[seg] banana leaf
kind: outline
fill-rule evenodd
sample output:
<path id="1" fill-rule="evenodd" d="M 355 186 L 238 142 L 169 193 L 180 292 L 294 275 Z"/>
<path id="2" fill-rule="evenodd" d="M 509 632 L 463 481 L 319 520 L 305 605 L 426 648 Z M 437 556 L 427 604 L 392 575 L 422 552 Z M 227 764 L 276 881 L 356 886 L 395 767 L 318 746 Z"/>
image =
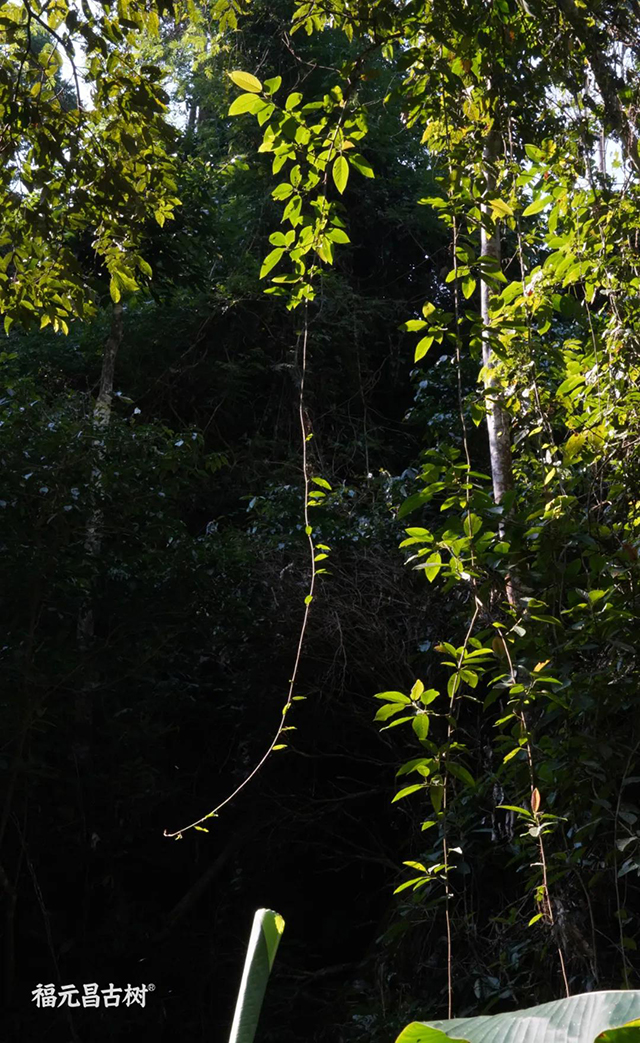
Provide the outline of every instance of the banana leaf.
<path id="1" fill-rule="evenodd" d="M 640 990 L 623 991 L 602 991 L 578 995 L 519 1011 L 487 1016 L 432 1021 L 427 1023 L 415 1022 L 406 1027 L 395 1043 L 445 1043 L 451 1039 L 468 1043 L 596 1043 L 640 1043 L 640 1025 L 627 1024 L 640 1018 Z"/>
<path id="2" fill-rule="evenodd" d="M 260 909 L 255 914 L 236 1005 L 229 1043 L 253 1043 L 268 979 L 284 927 L 284 919 L 272 910 Z"/>

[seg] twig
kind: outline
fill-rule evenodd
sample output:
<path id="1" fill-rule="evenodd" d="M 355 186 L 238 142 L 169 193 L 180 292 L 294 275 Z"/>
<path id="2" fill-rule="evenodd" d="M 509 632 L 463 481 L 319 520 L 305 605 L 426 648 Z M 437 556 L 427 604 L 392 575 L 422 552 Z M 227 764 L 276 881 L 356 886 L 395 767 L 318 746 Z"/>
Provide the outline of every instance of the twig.
<path id="1" fill-rule="evenodd" d="M 308 305 L 305 301 L 304 312 L 304 323 L 301 341 L 301 374 L 298 403 L 298 411 L 302 444 L 302 461 L 304 488 L 304 521 L 310 556 L 310 580 L 307 594 L 305 598 L 305 608 L 299 636 L 292 674 L 289 683 L 286 703 L 282 711 L 282 717 L 269 747 L 249 774 L 226 798 L 211 811 L 186 826 L 173 831 L 164 830 L 164 835 L 168 837 L 181 838 L 186 831 L 198 827 L 208 819 L 217 816 L 220 810 L 232 801 L 253 779 L 259 772 L 276 746 L 285 727 L 286 715 L 293 702 L 295 685 L 297 678 L 315 586 L 316 573 L 315 552 L 309 516 L 309 484 L 307 452 L 308 437 L 304 398 L 307 363 L 308 328 Z"/>
<path id="2" fill-rule="evenodd" d="M 82 111 L 82 105 L 79 81 L 77 70 L 73 57 L 75 53 L 72 46 L 66 43 L 63 38 L 56 33 L 43 19 L 30 8 L 28 3 L 25 3 L 28 18 L 32 18 L 51 36 L 55 39 L 65 52 L 71 66 L 75 85 L 78 111 Z"/>

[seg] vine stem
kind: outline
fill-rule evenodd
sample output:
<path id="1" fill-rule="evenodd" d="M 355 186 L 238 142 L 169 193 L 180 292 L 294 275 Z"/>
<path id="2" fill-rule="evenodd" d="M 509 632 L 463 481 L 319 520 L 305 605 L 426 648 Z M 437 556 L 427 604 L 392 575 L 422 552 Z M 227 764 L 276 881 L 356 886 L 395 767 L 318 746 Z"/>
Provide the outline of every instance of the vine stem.
<path id="1" fill-rule="evenodd" d="M 310 557 L 310 577 L 308 589 L 305 599 L 305 608 L 299 635 L 292 673 L 289 683 L 286 702 L 282 712 L 282 718 L 267 750 L 244 780 L 221 802 L 203 816 L 180 829 L 172 831 L 164 830 L 164 837 L 179 839 L 187 831 L 198 827 L 208 819 L 215 817 L 228 804 L 256 777 L 277 745 L 285 727 L 286 716 L 293 702 L 295 686 L 297 679 L 315 587 L 316 573 L 315 550 L 309 518 L 309 485 L 307 444 L 311 433 L 307 431 L 305 412 L 305 382 L 307 367 L 308 329 L 308 302 L 304 302 L 304 318 L 302 335 L 299 341 L 300 353 L 300 383 L 298 401 L 298 412 L 302 445 L 302 459 L 304 498 L 304 522 Z"/>
<path id="2" fill-rule="evenodd" d="M 295 686 L 299 669 L 315 587 L 316 575 L 315 550 L 309 516 L 309 486 L 307 442 L 311 435 L 307 428 L 305 413 L 305 383 L 307 368 L 308 330 L 308 296 L 304 301 L 304 317 L 302 334 L 298 341 L 300 352 L 300 382 L 298 402 L 298 411 L 302 449 L 302 460 L 304 495 L 304 526 L 309 548 L 310 568 L 310 579 L 306 597 L 304 614 L 299 634 L 293 669 L 288 688 L 286 702 L 283 708 L 281 720 L 268 748 L 255 766 L 240 784 L 220 803 L 209 812 L 185 826 L 174 831 L 164 830 L 164 837 L 180 839 L 187 830 L 201 827 L 203 822 L 214 817 L 242 791 L 258 774 L 276 747 L 285 727 L 286 716 L 293 702 Z M 329 151 L 332 159 L 336 149 L 336 141 L 346 113 L 346 98 L 332 137 Z M 327 161 L 323 183 L 325 202 L 329 173 L 329 161 Z M 322 212 L 324 230 L 328 220 L 328 207 Z M 317 270 L 315 265 L 308 273 L 310 284 Z M 350 92 L 355 88 L 355 79 L 350 80 Z"/>
<path id="3" fill-rule="evenodd" d="M 526 717 L 523 707 L 518 714 L 523 732 L 527 737 L 526 750 L 530 781 L 531 807 L 537 825 L 539 828 L 541 824 L 538 810 L 534 810 L 534 795 L 537 791 L 532 747 L 529 735 Z M 548 884 L 546 854 L 541 831 L 538 839 L 545 907 L 551 929 L 555 926 L 555 919 Z M 567 998 L 571 995 L 562 947 L 558 940 L 557 949 L 564 986 Z M 501 630 L 498 631 L 509 666 L 511 684 L 516 684 L 516 679 L 512 660 L 507 643 Z M 537 795 L 539 801 L 539 791 Z"/>

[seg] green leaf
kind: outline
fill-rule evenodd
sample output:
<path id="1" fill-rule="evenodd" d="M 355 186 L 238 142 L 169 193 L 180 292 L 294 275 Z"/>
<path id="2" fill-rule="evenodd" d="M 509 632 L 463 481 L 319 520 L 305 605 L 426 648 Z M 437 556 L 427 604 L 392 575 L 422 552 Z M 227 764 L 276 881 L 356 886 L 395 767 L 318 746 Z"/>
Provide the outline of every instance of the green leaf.
<path id="1" fill-rule="evenodd" d="M 510 217 L 514 216 L 514 213 L 510 205 L 503 200 L 498 198 L 494 199 L 490 199 L 489 203 L 494 213 L 494 217 L 496 212 L 501 216 Z"/>
<path id="2" fill-rule="evenodd" d="M 375 175 L 372 167 L 364 157 L 357 153 L 351 152 L 349 158 L 350 164 L 356 168 L 363 176 L 374 179 Z"/>
<path id="3" fill-rule="evenodd" d="M 459 688 L 461 683 L 461 679 L 459 673 L 453 673 L 449 678 L 447 685 L 447 693 L 450 699 L 456 694 Z"/>
<path id="4" fill-rule="evenodd" d="M 639 1043 L 640 1039 L 640 1021 L 636 1020 L 627 1025 L 619 1028 L 613 1028 L 603 1033 L 597 1037 L 596 1043 Z"/>
<path id="5" fill-rule="evenodd" d="M 433 582 L 437 576 L 441 566 L 441 555 L 439 551 L 436 551 L 429 555 L 424 564 L 424 569 L 426 577 L 429 582 Z"/>
<path id="6" fill-rule="evenodd" d="M 254 113 L 263 108 L 265 103 L 254 93 L 245 93 L 236 98 L 232 103 L 228 111 L 228 116 L 233 116 L 247 112 Z"/>
<path id="7" fill-rule="evenodd" d="M 561 383 L 557 390 L 557 395 L 567 395 L 577 387 L 585 382 L 585 376 L 582 374 L 574 374 Z"/>
<path id="8" fill-rule="evenodd" d="M 296 194 L 289 201 L 283 212 L 283 220 L 289 220 L 294 226 L 301 220 L 299 217 L 302 201 L 300 195 Z"/>
<path id="9" fill-rule="evenodd" d="M 424 706 L 428 706 L 438 698 L 440 694 L 439 690 L 433 689 L 429 689 L 420 694 L 420 700 Z"/>
<path id="10" fill-rule="evenodd" d="M 135 280 L 128 271 L 120 268 L 113 272 L 113 276 L 119 284 L 125 289 L 134 292 L 139 288 Z"/>
<path id="11" fill-rule="evenodd" d="M 276 248 L 270 252 L 264 260 L 260 272 L 259 278 L 262 279 L 271 271 L 280 260 L 284 253 L 283 248 Z"/>
<path id="12" fill-rule="evenodd" d="M 465 299 L 469 299 L 473 294 L 476 288 L 477 283 L 475 279 L 470 276 L 468 276 L 463 279 L 462 284 L 462 289 Z"/>
<path id="13" fill-rule="evenodd" d="M 388 725 L 384 725 L 386 726 L 380 730 L 387 730 L 391 728 L 395 727 L 403 723 L 413 720 L 413 715 L 397 718 Z"/>
<path id="14" fill-rule="evenodd" d="M 276 200 L 283 200 L 289 197 L 293 192 L 293 186 L 288 183 L 280 183 L 272 192 L 272 197 Z"/>
<path id="15" fill-rule="evenodd" d="M 396 777 L 409 773 L 417 769 L 421 769 L 420 773 L 426 776 L 429 774 L 431 761 L 429 758 L 422 757 L 418 758 L 414 758 L 402 765 L 400 769 L 396 772 Z"/>
<path id="16" fill-rule="evenodd" d="M 447 764 L 447 769 L 449 773 L 463 782 L 470 788 L 474 788 L 476 784 L 473 777 L 465 766 L 451 762 Z"/>
<path id="17" fill-rule="evenodd" d="M 437 814 L 441 811 L 444 795 L 444 788 L 440 779 L 438 779 L 429 786 L 431 802 L 435 812 Z"/>
<path id="18" fill-rule="evenodd" d="M 230 1035 L 229 1043 L 253 1043 L 268 979 L 285 925 L 282 917 L 271 910 L 261 908 L 255 914 L 242 976 Z"/>
<path id="19" fill-rule="evenodd" d="M 377 721 L 385 721 L 395 714 L 403 710 L 405 706 L 401 703 L 397 702 L 389 703 L 379 708 L 375 715 L 374 720 Z"/>
<path id="20" fill-rule="evenodd" d="M 112 276 L 110 280 L 110 296 L 114 303 L 118 303 L 121 298 L 121 294 L 119 286 L 114 276 Z"/>
<path id="21" fill-rule="evenodd" d="M 405 704 L 409 704 L 411 702 L 410 697 L 398 691 L 385 691 L 387 692 L 377 693 L 374 698 L 382 700 L 393 701 Z"/>
<path id="22" fill-rule="evenodd" d="M 428 714 L 424 713 L 416 715 L 412 723 L 413 730 L 419 740 L 423 740 L 428 736 L 430 722 Z"/>
<path id="23" fill-rule="evenodd" d="M 467 536 L 470 537 L 474 536 L 482 527 L 482 520 L 476 515 L 467 513 L 464 518 L 463 525 L 464 531 Z"/>
<path id="24" fill-rule="evenodd" d="M 589 601 L 595 602 L 606 596 L 606 591 L 597 589 L 593 589 L 588 592 Z"/>
<path id="25" fill-rule="evenodd" d="M 398 1038 L 397 1043 L 448 1043 L 452 1038 L 456 1038 L 460 1039 L 462 1037 L 453 1037 L 436 1028 L 416 1022 L 409 1025 Z"/>
<path id="26" fill-rule="evenodd" d="M 466 1043 L 560 1043 L 594 1043 L 595 1039 L 602 1040 L 601 1034 L 619 1026 L 623 1026 L 640 1013 L 640 990 L 619 990 L 587 993 L 548 1003 L 532 1008 L 500 1014 L 445 1020 L 433 1020 L 427 1023 L 412 1022 L 397 1038 L 396 1043 L 442 1043 L 446 1040 L 462 1040 Z M 611 1033 L 611 1043 L 628 1043 L 625 1037 Z"/>
<path id="27" fill-rule="evenodd" d="M 423 876 L 417 877 L 404 882 L 396 888 L 394 889 L 393 894 L 397 894 L 403 891 L 419 882 L 422 882 L 426 878 Z"/>
<path id="28" fill-rule="evenodd" d="M 274 95 L 280 87 L 282 83 L 282 76 L 277 76 L 264 81 L 264 88 L 269 95 Z"/>
<path id="29" fill-rule="evenodd" d="M 396 802 L 402 799 L 406 796 L 425 788 L 425 783 L 420 783 L 418 784 L 413 784 L 398 791 L 392 800 L 392 803 Z"/>
<path id="30" fill-rule="evenodd" d="M 414 684 L 411 690 L 410 695 L 410 701 L 417 701 L 421 696 L 424 691 L 424 684 L 419 678 Z"/>
<path id="31" fill-rule="evenodd" d="M 553 202 L 553 196 L 547 195 L 539 198 L 530 204 L 523 212 L 524 217 L 536 214 L 543 210 L 547 205 Z"/>
<path id="32" fill-rule="evenodd" d="M 539 163 L 544 162 L 545 156 L 541 149 L 531 144 L 525 144 L 525 154 L 534 162 Z"/>
<path id="33" fill-rule="evenodd" d="M 318 486 L 329 491 L 332 491 L 332 488 L 328 481 L 322 478 L 318 477 L 312 477 L 311 481 Z"/>
<path id="34" fill-rule="evenodd" d="M 294 92 L 289 95 L 286 100 L 285 104 L 285 108 L 288 112 L 297 107 L 302 99 L 302 94 L 298 92 Z"/>
<path id="35" fill-rule="evenodd" d="M 335 184 L 340 194 L 344 193 L 348 181 L 349 171 L 349 165 L 347 160 L 343 155 L 339 155 L 333 163 L 332 172 L 332 176 Z"/>
<path id="36" fill-rule="evenodd" d="M 233 82 L 244 91 L 255 93 L 259 93 L 262 89 L 262 85 L 261 81 L 251 74 L 240 71 L 233 71 L 227 74 Z"/>
<path id="37" fill-rule="evenodd" d="M 486 414 L 486 410 L 484 405 L 475 401 L 470 407 L 471 418 L 475 426 L 478 427 L 483 420 Z"/>
<path id="38" fill-rule="evenodd" d="M 399 508 L 397 516 L 400 519 L 425 503 L 428 497 L 428 494 L 421 492 L 408 497 Z"/>
<path id="39" fill-rule="evenodd" d="M 591 267 L 590 262 L 580 262 L 573 266 L 565 275 L 562 285 L 565 287 L 583 277 L 588 273 Z"/>
<path id="40" fill-rule="evenodd" d="M 508 753 L 507 753 L 503 759 L 503 763 L 507 763 L 515 757 L 518 753 L 524 752 L 522 747 L 517 746 L 513 749 Z"/>
<path id="41" fill-rule="evenodd" d="M 587 432 L 579 432 L 571 435 L 568 439 L 564 446 L 563 457 L 565 463 L 570 463 L 579 458 L 588 438 Z"/>
<path id="42" fill-rule="evenodd" d="M 319 257 L 326 263 L 333 264 L 333 247 L 331 241 L 325 237 L 317 244 L 316 251 Z"/>
<path id="43" fill-rule="evenodd" d="M 429 335 L 422 338 L 417 344 L 414 355 L 414 362 L 418 362 L 426 355 L 434 340 L 433 336 Z"/>

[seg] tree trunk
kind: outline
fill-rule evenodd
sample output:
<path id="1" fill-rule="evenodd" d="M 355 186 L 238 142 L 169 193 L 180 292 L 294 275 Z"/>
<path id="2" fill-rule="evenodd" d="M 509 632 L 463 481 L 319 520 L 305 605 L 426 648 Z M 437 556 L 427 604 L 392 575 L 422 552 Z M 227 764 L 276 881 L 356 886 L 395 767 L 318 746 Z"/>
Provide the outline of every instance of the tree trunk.
<path id="1" fill-rule="evenodd" d="M 86 531 L 84 545 L 90 568 L 90 577 L 87 593 L 79 611 L 77 625 L 77 638 L 80 651 L 89 655 L 94 639 L 95 628 L 94 609 L 94 579 L 101 553 L 104 517 L 100 499 L 102 488 L 105 441 L 111 418 L 115 364 L 123 333 L 123 317 L 122 302 L 113 304 L 110 333 L 105 343 L 99 389 L 93 412 L 93 462 L 90 489 L 91 506 Z M 75 698 L 76 738 L 74 751 L 78 761 L 87 761 L 90 751 L 92 723 L 92 698 L 95 685 L 95 674 L 90 665 L 84 672 L 85 682 Z"/>
<path id="2" fill-rule="evenodd" d="M 198 105 L 195 99 L 191 99 L 188 104 L 188 112 L 187 133 L 192 136 L 195 132 L 197 123 Z"/>
<path id="3" fill-rule="evenodd" d="M 483 365 L 483 376 L 493 493 L 496 504 L 501 504 L 506 494 L 514 488 L 511 446 L 511 428 L 510 417 L 503 404 L 500 382 L 495 377 L 495 357 L 491 343 L 491 331 L 490 304 L 494 292 L 489 279 L 483 276 L 480 290 L 481 302 Z M 498 223 L 491 218 L 491 206 L 486 202 L 482 207 L 484 218 L 481 230 L 481 255 L 490 263 L 489 272 L 499 269 L 501 264 L 501 241 Z M 501 139 L 495 125 L 487 136 L 484 149 L 484 163 L 486 198 L 495 197 L 496 183 L 496 160 Z M 505 585 L 506 596 L 511 606 L 517 607 L 519 598 L 517 577 L 511 574 L 506 576 Z M 503 514 L 497 530 L 503 536 L 505 529 Z"/>
<path id="4" fill-rule="evenodd" d="M 510 419 L 502 404 L 499 384 L 494 373 L 495 357 L 491 346 L 490 325 L 490 307 L 493 291 L 488 279 L 482 278 L 480 293 L 481 305 L 484 385 L 486 390 L 486 413 L 494 498 L 497 504 L 501 503 L 505 493 L 513 488 Z M 497 224 L 490 220 L 490 207 L 484 203 L 482 208 L 485 219 L 481 229 L 481 256 L 491 259 L 496 267 L 500 267 L 501 255 L 500 231 Z M 488 135 L 484 150 L 486 192 L 488 197 L 494 196 L 496 187 L 495 164 L 500 138 L 495 128 Z"/>

